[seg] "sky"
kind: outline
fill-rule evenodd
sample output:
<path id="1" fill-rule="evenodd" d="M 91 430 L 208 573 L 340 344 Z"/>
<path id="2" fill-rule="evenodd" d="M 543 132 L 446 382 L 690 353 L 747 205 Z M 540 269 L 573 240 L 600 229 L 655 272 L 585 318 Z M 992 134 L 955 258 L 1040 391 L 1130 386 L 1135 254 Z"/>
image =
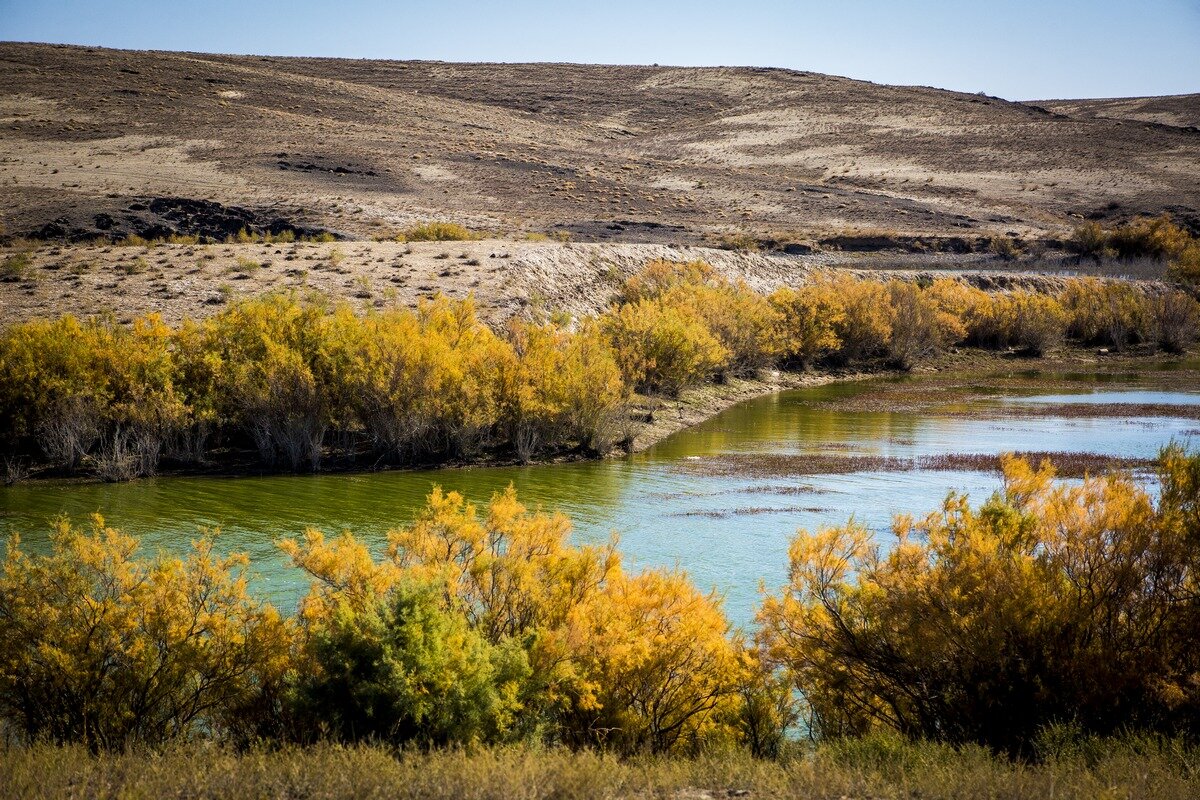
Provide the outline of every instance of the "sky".
<path id="1" fill-rule="evenodd" d="M 964 0 L 792 0 L 730 0 L 566 2 L 511 0 L 505 2 L 370 0 L 264 2 L 217 0 L 0 0 L 0 40 L 52 42 L 124 48 L 230 53 L 462 61 L 524 61 L 701 66 L 727 65 L 783 67 L 846 76 L 883 83 L 919 85 L 985 93 L 1014 100 L 1200 93 L 1200 0 L 996 0 L 987 3 Z"/>

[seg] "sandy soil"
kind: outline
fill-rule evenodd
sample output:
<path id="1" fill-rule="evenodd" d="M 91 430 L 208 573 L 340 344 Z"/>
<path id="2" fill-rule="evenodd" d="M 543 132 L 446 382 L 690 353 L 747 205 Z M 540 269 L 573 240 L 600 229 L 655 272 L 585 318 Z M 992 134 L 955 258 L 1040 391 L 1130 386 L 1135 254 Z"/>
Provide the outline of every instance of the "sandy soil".
<path id="1" fill-rule="evenodd" d="M 1020 286 L 1051 291 L 1061 287 L 1062 277 L 1021 270 L 996 258 L 964 262 L 963 257 L 895 253 L 885 259 L 873 254 L 817 253 L 797 256 L 653 244 L 585 244 L 490 239 L 486 240 L 412 243 L 370 242 L 125 246 L 103 245 L 59 245 L 28 249 L 0 248 L 0 262 L 19 252 L 30 260 L 23 279 L 0 281 L 0 324 L 70 314 L 78 316 L 112 313 L 121 321 L 156 312 L 169 322 L 214 315 L 233 300 L 274 291 L 316 292 L 359 308 L 413 307 L 440 292 L 455 299 L 473 295 L 482 318 L 496 327 L 513 315 L 530 316 L 538 310 L 584 316 L 601 312 L 613 302 L 622 283 L 652 259 L 703 260 L 731 280 L 742 281 L 761 292 L 802 284 L 819 271 L 847 269 L 859 275 L 924 281 L 935 275 L 956 275 L 986 289 Z"/>

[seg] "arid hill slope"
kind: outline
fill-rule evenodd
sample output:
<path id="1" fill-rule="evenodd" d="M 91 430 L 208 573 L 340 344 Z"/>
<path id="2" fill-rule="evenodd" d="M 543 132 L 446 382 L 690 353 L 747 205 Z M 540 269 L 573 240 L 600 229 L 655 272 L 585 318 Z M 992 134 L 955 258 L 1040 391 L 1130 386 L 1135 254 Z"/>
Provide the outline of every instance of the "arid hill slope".
<path id="1" fill-rule="evenodd" d="M 1200 134 L 1200 94 L 1170 96 L 1076 100 L 1061 100 L 1039 101 L 1035 104 L 1053 112 L 1080 119 L 1097 119 L 1101 118 L 1164 125 L 1187 129 L 1194 134 Z"/>
<path id="2" fill-rule="evenodd" d="M 702 243 L 739 231 L 764 239 L 804 241 L 852 231 L 927 236 L 1060 235 L 1083 215 L 1110 218 L 1165 211 L 1200 227 L 1200 135 L 1184 126 L 1193 116 L 1158 125 L 1111 119 L 1091 105 L 1060 104 L 1047 108 L 937 89 L 882 86 L 850 79 L 773 69 L 464 64 L 229 56 L 0 43 L 0 180 L 7 201 L 0 210 L 8 234 L 83 235 L 167 231 L 213 233 L 247 224 L 329 229 L 354 238 L 377 235 L 420 219 L 446 219 L 503 232 L 569 229 L 578 240 Z"/>

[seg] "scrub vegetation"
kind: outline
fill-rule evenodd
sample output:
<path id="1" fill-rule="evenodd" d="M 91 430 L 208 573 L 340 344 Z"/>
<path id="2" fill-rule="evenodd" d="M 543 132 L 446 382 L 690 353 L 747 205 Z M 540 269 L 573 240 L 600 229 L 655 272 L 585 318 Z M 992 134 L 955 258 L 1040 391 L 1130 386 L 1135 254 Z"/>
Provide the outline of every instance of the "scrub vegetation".
<path id="1" fill-rule="evenodd" d="M 1168 262 L 1167 274 L 1174 279 L 1195 284 L 1200 282 L 1200 240 L 1185 228 L 1174 223 L 1168 214 L 1155 217 L 1138 217 L 1124 224 L 1106 228 L 1095 222 L 1088 222 L 1075 229 L 1071 241 L 1072 248 L 1081 255 L 1098 261 L 1105 258 L 1122 260 L 1151 259 Z"/>
<path id="2" fill-rule="evenodd" d="M 613 306 L 597 318 L 511 320 L 498 332 L 479 321 L 472 300 L 429 299 L 415 309 L 362 313 L 309 296 L 272 294 L 235 303 L 211 318 L 169 327 L 153 314 L 122 326 L 109 317 L 17 323 L 0 334 L 0 441 L 9 458 L 38 458 L 67 474 L 83 469 L 108 481 L 154 475 L 164 459 L 182 467 L 252 452 L 259 467 L 298 471 L 340 466 L 433 464 L 491 459 L 526 461 L 566 454 L 599 456 L 632 439 L 639 421 L 628 410 L 632 393 L 672 396 L 706 382 L 754 375 L 767 368 L 910 368 L 953 347 L 966 346 L 1041 355 L 1070 342 L 1115 349 L 1187 351 L 1200 330 L 1200 305 L 1187 292 L 1091 278 L 1072 279 L 1056 296 L 1023 289 L 988 293 L 948 277 L 921 283 L 859 279 L 843 273 L 820 274 L 803 286 L 762 294 L 722 277 L 704 262 L 652 261 L 623 285 Z"/>
<path id="3" fill-rule="evenodd" d="M 59 521 L 48 552 L 32 553 L 12 540 L 0 574 L 0 755 L 12 796 L 50 796 L 67 781 L 78 796 L 153 794 L 351 796 L 371 789 L 401 796 L 611 796 L 692 790 L 783 795 L 1043 796 L 1053 785 L 1057 796 L 1188 796 L 1195 788 L 1200 711 L 1196 656 L 1200 635 L 1200 455 L 1172 446 L 1158 457 L 1154 490 L 1121 471 L 1061 484 L 1050 465 L 1007 458 L 1002 489 L 978 508 L 955 494 L 925 519 L 896 518 L 895 542 L 883 548 L 857 523 L 795 536 L 787 584 L 764 598 L 754 630 L 732 630 L 716 595 L 700 591 L 678 570 L 626 571 L 616 545 L 572 546 L 568 518 L 525 508 L 510 488 L 479 510 L 455 493 L 435 488 L 413 523 L 390 532 L 386 549 L 375 553 L 349 532 L 331 538 L 314 529 L 278 544 L 312 583 L 296 614 L 287 617 L 246 591 L 247 558 L 218 553 L 212 533 L 201 537 L 185 557 L 139 555 L 137 542 L 95 518 L 86 528 Z"/>

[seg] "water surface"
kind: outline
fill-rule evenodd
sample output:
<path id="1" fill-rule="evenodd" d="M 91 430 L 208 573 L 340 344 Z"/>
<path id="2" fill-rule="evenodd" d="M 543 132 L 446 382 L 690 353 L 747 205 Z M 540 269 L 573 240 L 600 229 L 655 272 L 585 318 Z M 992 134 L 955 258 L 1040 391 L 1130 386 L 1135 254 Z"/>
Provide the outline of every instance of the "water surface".
<path id="1" fill-rule="evenodd" d="M 382 552 L 387 530 L 409 521 L 434 483 L 459 491 L 480 504 L 512 482 L 525 503 L 563 511 L 573 519 L 575 541 L 597 543 L 617 532 L 627 566 L 681 567 L 701 586 L 723 592 L 730 617 L 739 625 L 751 621 L 760 583 L 774 588 L 785 579 L 788 541 L 796 529 L 843 523 L 852 515 L 884 536 L 896 513 L 922 514 L 937 506 L 949 490 L 966 492 L 979 503 L 1000 485 L 995 474 L 976 472 L 913 471 L 760 478 L 705 475 L 704 458 L 727 453 L 826 453 L 912 457 L 953 453 L 995 454 L 1006 451 L 1074 451 L 1151 458 L 1166 442 L 1196 440 L 1197 420 L 1170 418 L 1092 418 L 1085 415 L 1021 417 L 1018 407 L 997 420 L 949 414 L 839 411 L 832 401 L 870 390 L 870 381 L 783 392 L 743 403 L 638 455 L 618 460 L 524 467 L 322 475 L 221 478 L 159 478 L 123 484 L 38 483 L 0 489 L 0 533 L 17 531 L 31 548 L 45 547 L 47 522 L 62 513 L 79 521 L 99 510 L 110 524 L 142 537 L 145 549 L 183 549 L 203 528 L 220 528 L 220 547 L 248 552 L 256 573 L 254 588 L 282 607 L 291 610 L 308 585 L 302 574 L 286 565 L 274 542 L 313 525 L 329 533 L 350 529 Z M 1148 391 L 1142 386 L 1105 384 L 1100 392 L 1089 382 L 1070 392 L 1010 398 L 1021 402 L 1200 403 L 1200 393 Z"/>

